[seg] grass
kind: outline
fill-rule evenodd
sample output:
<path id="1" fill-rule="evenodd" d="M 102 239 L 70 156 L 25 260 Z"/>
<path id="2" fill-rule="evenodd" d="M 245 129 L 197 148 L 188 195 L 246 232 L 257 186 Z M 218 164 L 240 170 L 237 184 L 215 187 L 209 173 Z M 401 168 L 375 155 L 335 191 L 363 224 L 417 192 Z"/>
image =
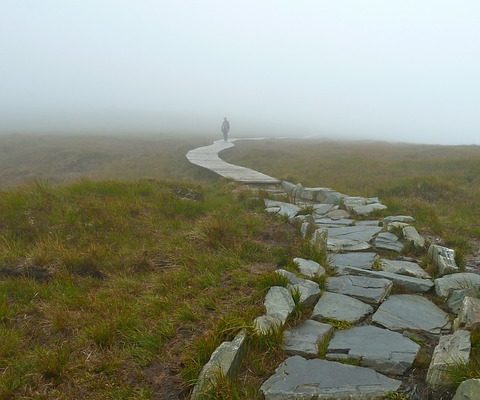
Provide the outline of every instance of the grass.
<path id="1" fill-rule="evenodd" d="M 282 278 L 276 274 L 252 272 L 257 265 L 270 265 L 267 271 L 284 264 L 286 260 L 312 252 L 300 239 L 293 228 L 263 214 L 257 203 L 245 198 L 234 198 L 230 185 L 212 184 L 207 186 L 148 180 L 125 182 L 82 180 L 68 185 L 52 186 L 41 183 L 0 192 L 0 399 L 72 399 L 145 399 L 177 396 L 187 391 L 215 347 L 223 340 L 229 340 L 243 327 L 249 327 L 255 317 L 263 313 L 263 298 L 267 284 L 280 284 Z M 258 383 L 271 373 L 279 356 L 272 346 L 280 339 L 274 338 L 255 338 L 247 360 L 248 375 L 241 385 L 251 391 L 258 390 Z M 270 349 L 273 357 L 263 355 L 264 349 Z"/>

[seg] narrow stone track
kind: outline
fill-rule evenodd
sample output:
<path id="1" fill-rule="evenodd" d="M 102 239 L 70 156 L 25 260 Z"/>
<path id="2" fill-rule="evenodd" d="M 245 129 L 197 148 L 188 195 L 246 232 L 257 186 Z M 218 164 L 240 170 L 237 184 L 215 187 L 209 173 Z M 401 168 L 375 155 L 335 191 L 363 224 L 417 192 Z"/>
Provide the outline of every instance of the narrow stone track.
<path id="1" fill-rule="evenodd" d="M 265 314 L 255 319 L 254 324 L 257 336 L 267 334 L 276 329 L 283 329 L 283 347 L 287 357 L 260 388 L 266 400 L 318 399 L 378 399 L 447 400 L 480 399 L 480 379 L 465 380 L 454 397 L 449 387 L 448 369 L 459 363 L 468 364 L 471 350 L 471 331 L 480 328 L 480 275 L 462 272 L 456 264 L 454 250 L 434 244 L 429 245 L 415 228 L 413 216 L 385 216 L 385 207 L 378 198 L 351 197 L 328 188 L 309 188 L 278 180 L 250 169 L 226 163 L 217 156 L 222 150 L 232 147 L 232 143 L 217 141 L 212 145 L 193 150 L 186 156 L 191 162 L 242 184 L 276 184 L 283 189 L 284 201 L 265 199 L 265 212 L 280 215 L 299 228 L 300 234 L 327 254 L 327 264 L 323 266 L 312 260 L 297 258 L 291 261 L 298 267 L 295 271 L 279 270 L 275 271 L 289 281 L 288 286 L 272 286 L 265 297 Z M 229 377 L 239 366 L 244 346 L 245 333 L 241 332 L 232 342 L 225 342 L 216 350 L 202 371 L 191 399 L 201 399 L 201 391 L 215 383 L 211 379 L 221 373 Z M 294 298 L 310 311 L 307 319 L 288 329 L 283 328 L 296 307 Z M 419 356 L 427 358 L 427 365 L 418 363 Z M 424 268 L 424 259 L 431 265 L 428 273 Z"/>
<path id="2" fill-rule="evenodd" d="M 239 139 L 232 139 L 228 141 L 218 140 L 210 145 L 197 148 L 192 150 L 187 153 L 186 157 L 191 163 L 207 169 L 225 178 L 245 184 L 277 184 L 281 182 L 278 179 L 248 168 L 228 163 L 223 160 L 219 157 L 219 153 L 234 146 Z M 241 139 L 244 140 L 260 140 L 258 139 Z"/>

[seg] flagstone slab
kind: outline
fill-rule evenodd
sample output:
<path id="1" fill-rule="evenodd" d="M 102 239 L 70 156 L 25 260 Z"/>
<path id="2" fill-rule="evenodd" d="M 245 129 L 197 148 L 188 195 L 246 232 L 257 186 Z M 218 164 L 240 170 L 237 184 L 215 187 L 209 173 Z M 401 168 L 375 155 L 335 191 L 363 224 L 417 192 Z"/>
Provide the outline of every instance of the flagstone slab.
<path id="1" fill-rule="evenodd" d="M 391 281 L 383 278 L 374 278 L 362 276 L 345 275 L 341 276 L 331 277 L 327 279 L 326 287 L 329 292 L 332 292 L 347 295 L 370 304 L 380 304 L 388 295 L 393 285 Z"/>
<path id="2" fill-rule="evenodd" d="M 403 228 L 403 236 L 406 241 L 412 243 L 415 248 L 419 249 L 423 249 L 425 246 L 425 240 L 418 232 L 414 226 L 409 225 Z"/>
<path id="3" fill-rule="evenodd" d="M 383 271 L 404 275 L 415 277 L 415 278 L 430 279 L 431 277 L 421 266 L 414 262 L 401 260 L 380 259 L 380 263 Z"/>
<path id="4" fill-rule="evenodd" d="M 387 223 L 397 222 L 408 223 L 415 222 L 415 218 L 411 216 L 400 215 L 396 215 L 394 216 L 388 216 L 383 219 L 384 222 Z"/>
<path id="5" fill-rule="evenodd" d="M 436 268 L 439 275 L 440 276 L 453 273 L 460 272 L 460 269 L 457 265 L 455 259 L 455 251 L 446 247 L 441 246 L 437 245 L 430 245 L 428 252 L 428 257 L 433 263 Z"/>
<path id="6" fill-rule="evenodd" d="M 381 232 L 375 239 L 374 244 L 375 248 L 387 250 L 396 252 L 400 253 L 403 251 L 404 245 L 396 235 L 390 232 Z"/>
<path id="7" fill-rule="evenodd" d="M 330 267 L 336 271 L 337 273 L 341 273 L 342 267 L 349 266 L 365 269 L 371 269 L 376 259 L 377 254 L 373 252 L 351 252 L 349 253 L 343 253 L 329 254 L 328 258 Z"/>
<path id="8" fill-rule="evenodd" d="M 326 355 L 327 359 L 337 360 L 338 361 L 347 360 L 357 362 L 362 366 L 369 367 L 386 374 L 399 375 L 403 375 L 412 365 L 420 348 L 418 344 L 399 333 L 373 326 L 361 326 L 346 330 L 336 331 L 329 344 Z"/>
<path id="9" fill-rule="evenodd" d="M 286 288 L 279 286 L 274 286 L 270 288 L 265 297 L 264 305 L 266 309 L 266 315 L 276 318 L 284 324 L 293 311 L 295 306 L 293 299 L 290 293 Z"/>
<path id="10" fill-rule="evenodd" d="M 402 332 L 406 330 L 419 331 L 435 335 L 450 331 L 451 325 L 447 314 L 428 299 L 418 295 L 405 294 L 403 295 L 392 295 L 385 301 L 380 306 L 374 314 L 371 321 L 390 330 Z"/>
<path id="11" fill-rule="evenodd" d="M 312 319 L 320 321 L 324 319 L 330 319 L 338 321 L 343 321 L 351 323 L 356 323 L 374 311 L 373 307 L 359 300 L 345 295 L 328 292 L 324 292 L 315 306 L 312 315 Z"/>
<path id="12" fill-rule="evenodd" d="M 372 278 L 380 278 L 387 279 L 393 282 L 394 286 L 399 287 L 409 292 L 416 293 L 423 293 L 429 291 L 434 285 L 433 281 L 429 279 L 421 279 L 410 276 L 402 275 L 394 273 L 383 271 L 367 270 L 359 268 L 352 267 L 343 267 L 343 272 L 348 274 L 371 277 Z"/>
<path id="13" fill-rule="evenodd" d="M 279 207 L 279 211 L 277 213 L 280 215 L 285 216 L 289 218 L 293 218 L 294 217 L 300 212 L 301 208 L 298 206 L 294 204 L 279 201 L 266 199 L 264 201 L 266 209 L 267 208 Z"/>
<path id="14" fill-rule="evenodd" d="M 297 326 L 284 331 L 283 338 L 283 343 L 282 347 L 288 355 L 299 355 L 306 358 L 313 358 L 318 356 L 318 347 L 321 342 L 328 339 L 333 332 L 333 328 L 331 325 L 312 320 L 306 320 Z"/>
<path id="15" fill-rule="evenodd" d="M 387 377 L 371 369 L 362 367 L 342 364 L 337 362 L 318 359 L 307 360 L 299 356 L 292 356 L 286 360 L 278 367 L 273 375 L 263 383 L 260 389 L 266 400 L 291 400 L 295 399 L 316 400 L 347 400 L 358 399 L 365 400 L 382 399 L 389 393 L 397 390 L 401 386 L 401 381 Z"/>

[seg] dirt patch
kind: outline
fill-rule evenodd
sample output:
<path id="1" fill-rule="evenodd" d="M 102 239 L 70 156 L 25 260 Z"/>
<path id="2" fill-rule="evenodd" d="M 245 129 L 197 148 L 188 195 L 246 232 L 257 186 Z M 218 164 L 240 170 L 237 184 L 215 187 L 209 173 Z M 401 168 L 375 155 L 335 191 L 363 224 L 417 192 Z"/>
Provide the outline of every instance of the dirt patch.
<path id="1" fill-rule="evenodd" d="M 149 368 L 145 370 L 145 376 L 150 383 L 154 393 L 153 400 L 175 400 L 186 399 L 189 393 L 188 389 L 184 384 L 179 375 L 181 364 L 180 362 L 174 363 L 155 361 Z"/>

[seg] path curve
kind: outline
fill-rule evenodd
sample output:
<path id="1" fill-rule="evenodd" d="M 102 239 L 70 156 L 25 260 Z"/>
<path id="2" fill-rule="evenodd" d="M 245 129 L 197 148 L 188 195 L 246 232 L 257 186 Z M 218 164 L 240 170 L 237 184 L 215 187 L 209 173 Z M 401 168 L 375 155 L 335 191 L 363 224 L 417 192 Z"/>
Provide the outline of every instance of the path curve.
<path id="1" fill-rule="evenodd" d="M 219 157 L 219 153 L 227 149 L 235 146 L 235 142 L 239 140 L 263 140 L 263 138 L 256 138 L 252 139 L 232 139 L 228 141 L 220 140 L 214 141 L 213 144 L 197 148 L 190 151 L 185 155 L 190 163 L 194 164 L 207 169 L 225 178 L 238 182 L 249 184 L 279 184 L 280 180 L 252 169 L 228 163 Z"/>

